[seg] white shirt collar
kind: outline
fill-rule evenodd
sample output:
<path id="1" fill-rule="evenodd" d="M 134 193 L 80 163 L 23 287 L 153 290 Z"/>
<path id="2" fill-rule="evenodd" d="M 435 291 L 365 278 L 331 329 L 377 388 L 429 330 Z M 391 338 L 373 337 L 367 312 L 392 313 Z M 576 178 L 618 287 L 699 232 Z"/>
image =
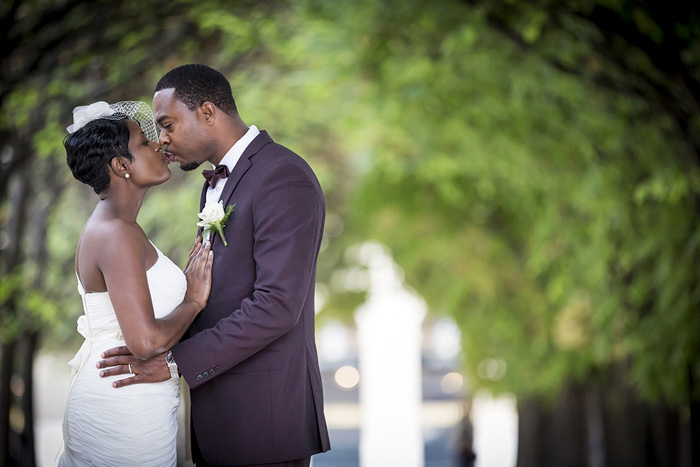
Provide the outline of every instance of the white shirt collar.
<path id="1" fill-rule="evenodd" d="M 222 159 L 219 164 L 223 164 L 227 166 L 230 172 L 232 172 L 236 164 L 247 147 L 260 132 L 255 125 L 251 125 L 245 135 L 236 142 L 227 152 Z M 206 194 L 205 201 L 206 204 L 217 203 L 228 179 L 228 178 L 219 180 L 214 188 L 208 187 Z"/>
<path id="2" fill-rule="evenodd" d="M 243 137 L 242 137 L 229 149 L 220 162 L 219 165 L 226 165 L 230 171 L 232 171 L 242 154 L 248 146 L 260 133 L 258 129 L 255 125 L 251 125 Z"/>

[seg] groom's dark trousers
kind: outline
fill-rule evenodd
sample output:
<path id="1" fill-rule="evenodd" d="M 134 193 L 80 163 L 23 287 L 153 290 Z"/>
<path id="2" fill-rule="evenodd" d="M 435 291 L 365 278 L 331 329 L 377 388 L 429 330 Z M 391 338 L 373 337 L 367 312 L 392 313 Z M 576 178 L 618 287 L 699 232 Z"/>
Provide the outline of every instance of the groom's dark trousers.
<path id="1" fill-rule="evenodd" d="M 214 257 L 211 293 L 207 305 L 195 320 L 182 341 L 172 349 L 175 360 L 191 390 L 192 452 L 196 465 L 238 466 L 257 465 L 308 465 L 309 456 L 331 449 L 323 409 L 323 393 L 315 343 L 314 306 L 316 263 L 323 233 L 325 206 L 321 188 L 312 170 L 302 158 L 272 140 L 263 130 L 247 147 L 226 180 L 220 199 L 224 206 L 236 205 L 223 231 L 229 246 L 224 246 L 219 234 L 212 237 Z M 204 206 L 207 189 L 203 186 L 200 209 Z"/>

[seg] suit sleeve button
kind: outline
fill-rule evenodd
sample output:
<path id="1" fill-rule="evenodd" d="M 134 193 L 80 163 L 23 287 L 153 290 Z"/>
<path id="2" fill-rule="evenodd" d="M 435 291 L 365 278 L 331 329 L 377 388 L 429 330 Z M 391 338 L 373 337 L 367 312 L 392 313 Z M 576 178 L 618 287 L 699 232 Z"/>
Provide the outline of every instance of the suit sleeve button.
<path id="1" fill-rule="evenodd" d="M 221 369 L 219 365 L 216 365 L 214 369 L 217 372 L 219 372 Z"/>
<path id="2" fill-rule="evenodd" d="M 201 375 L 197 375 L 197 381 L 201 381 L 203 378 L 204 377 L 200 374 Z"/>

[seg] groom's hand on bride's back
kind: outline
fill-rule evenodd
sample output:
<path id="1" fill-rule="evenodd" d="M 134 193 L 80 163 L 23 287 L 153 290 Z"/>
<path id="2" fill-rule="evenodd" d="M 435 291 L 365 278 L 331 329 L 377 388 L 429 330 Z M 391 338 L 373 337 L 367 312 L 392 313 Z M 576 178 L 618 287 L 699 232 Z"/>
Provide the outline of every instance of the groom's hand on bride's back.
<path id="1" fill-rule="evenodd" d="M 172 378 L 165 359 L 167 352 L 156 355 L 146 360 L 142 360 L 132 354 L 126 346 L 120 346 L 105 351 L 102 355 L 103 360 L 99 360 L 96 367 L 102 369 L 99 376 L 104 377 L 124 375 L 129 375 L 129 377 L 115 381 L 112 386 L 116 388 L 128 386 L 133 384 L 161 382 Z"/>

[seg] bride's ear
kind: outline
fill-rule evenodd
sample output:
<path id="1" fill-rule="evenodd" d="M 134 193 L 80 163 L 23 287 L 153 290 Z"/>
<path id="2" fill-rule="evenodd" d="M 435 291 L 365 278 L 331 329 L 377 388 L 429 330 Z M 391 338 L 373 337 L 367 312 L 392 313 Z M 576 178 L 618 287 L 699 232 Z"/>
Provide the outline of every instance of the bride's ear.
<path id="1" fill-rule="evenodd" d="M 110 166 L 111 170 L 116 174 L 114 175 L 124 178 L 129 178 L 129 167 L 125 158 L 121 157 L 114 157 L 110 162 Z"/>

